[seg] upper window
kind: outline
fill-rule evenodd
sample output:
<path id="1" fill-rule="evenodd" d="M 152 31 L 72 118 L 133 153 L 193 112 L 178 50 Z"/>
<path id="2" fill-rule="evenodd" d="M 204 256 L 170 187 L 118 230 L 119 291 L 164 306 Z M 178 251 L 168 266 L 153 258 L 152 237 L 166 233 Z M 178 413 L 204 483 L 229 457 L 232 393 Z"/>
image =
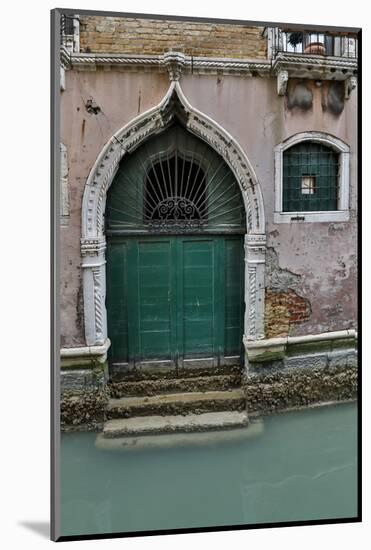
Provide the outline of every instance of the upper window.
<path id="1" fill-rule="evenodd" d="M 329 135 L 315 132 L 308 132 L 293 136 L 275 148 L 275 194 L 275 212 L 274 219 L 276 223 L 302 221 L 346 221 L 349 217 L 349 147 L 341 141 Z"/>
<path id="2" fill-rule="evenodd" d="M 283 211 L 287 212 L 296 211 L 316 211 L 337 210 L 339 154 L 321 143 L 307 141 L 293 146 L 283 153 Z"/>

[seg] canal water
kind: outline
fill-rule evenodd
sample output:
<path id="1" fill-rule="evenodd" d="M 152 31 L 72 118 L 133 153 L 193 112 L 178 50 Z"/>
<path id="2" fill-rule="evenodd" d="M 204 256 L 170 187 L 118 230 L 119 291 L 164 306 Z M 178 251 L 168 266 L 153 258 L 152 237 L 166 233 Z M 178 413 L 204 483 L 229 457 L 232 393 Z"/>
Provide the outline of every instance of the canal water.
<path id="1" fill-rule="evenodd" d="M 244 436 L 236 440 L 199 442 L 152 448 L 111 450 L 103 450 L 96 447 L 96 434 L 90 433 L 63 434 L 61 459 L 61 534 L 65 536 L 120 532 L 206 527 L 230 525 L 356 517 L 357 513 L 357 408 L 355 403 L 351 403 L 267 416 Z"/>

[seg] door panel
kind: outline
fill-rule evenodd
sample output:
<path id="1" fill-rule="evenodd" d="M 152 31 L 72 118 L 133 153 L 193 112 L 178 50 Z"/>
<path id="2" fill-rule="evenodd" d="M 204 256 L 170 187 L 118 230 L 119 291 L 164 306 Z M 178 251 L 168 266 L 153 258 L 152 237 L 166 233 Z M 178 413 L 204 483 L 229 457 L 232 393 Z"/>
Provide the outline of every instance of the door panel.
<path id="1" fill-rule="evenodd" d="M 228 361 L 224 358 L 234 356 L 238 361 L 242 348 L 243 315 L 244 311 L 243 292 L 244 264 L 242 236 L 183 236 L 110 239 L 107 256 L 107 303 L 109 336 L 112 342 L 110 353 L 110 362 L 138 364 L 155 361 L 163 361 L 179 367 L 186 361 L 204 359 L 215 365 Z"/>
<path id="2" fill-rule="evenodd" d="M 225 241 L 225 322 L 224 326 L 225 336 L 225 355 L 235 355 L 241 353 L 242 344 L 241 331 L 243 324 L 243 317 L 244 307 L 243 296 L 244 274 L 244 263 L 243 244 L 240 239 L 227 239 Z"/>
<path id="3" fill-rule="evenodd" d="M 149 358 L 171 359 L 170 333 L 171 329 L 170 290 L 170 277 L 171 269 L 170 252 L 171 240 L 162 241 L 141 241 L 137 244 L 138 250 L 138 309 L 139 321 L 138 325 L 139 335 L 139 354 L 140 359 Z"/>
<path id="4" fill-rule="evenodd" d="M 110 354 L 116 361 L 123 362 L 128 362 L 128 320 L 127 265 L 128 246 L 127 242 L 115 243 L 108 243 L 107 255 L 108 259 L 107 266 L 107 292 L 108 314 L 108 331 L 111 341 Z"/>
<path id="5" fill-rule="evenodd" d="M 183 342 L 184 358 L 192 357 L 213 356 L 213 347 L 215 316 L 214 306 L 215 240 L 186 240 L 179 242 L 183 261 Z"/>

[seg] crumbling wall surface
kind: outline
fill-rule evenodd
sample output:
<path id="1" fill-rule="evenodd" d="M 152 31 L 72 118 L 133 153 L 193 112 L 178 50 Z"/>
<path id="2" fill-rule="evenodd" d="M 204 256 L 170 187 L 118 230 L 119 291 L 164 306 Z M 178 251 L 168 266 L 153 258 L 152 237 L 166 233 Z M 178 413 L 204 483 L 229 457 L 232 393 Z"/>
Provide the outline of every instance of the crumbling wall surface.
<path id="1" fill-rule="evenodd" d="M 301 289 L 301 276 L 279 266 L 279 260 L 274 248 L 268 247 L 266 254 L 266 273 L 265 282 L 266 286 L 265 297 L 265 338 L 282 337 L 289 335 L 292 330 L 293 325 L 302 323 L 310 318 L 311 312 L 311 305 L 308 299 L 300 295 Z"/>
<path id="2" fill-rule="evenodd" d="M 322 403 L 349 401 L 357 399 L 358 378 L 357 369 L 351 366 L 342 367 L 310 368 L 301 368 L 289 371 L 270 372 L 247 378 L 243 385 L 246 398 L 248 412 L 265 414 L 281 410 L 305 407 Z"/>
<path id="3" fill-rule="evenodd" d="M 311 334 L 356 328 L 357 277 L 356 272 L 356 237 L 354 224 L 347 223 L 316 223 L 312 230 L 311 224 L 302 224 L 298 225 L 282 224 L 268 235 L 268 242 L 271 246 L 267 252 L 266 300 L 265 319 L 267 337 L 277 336 Z M 286 273 L 296 273 L 289 278 Z M 273 255 L 272 250 L 276 251 Z"/>
<path id="4" fill-rule="evenodd" d="M 189 21 L 176 21 L 118 17 L 80 16 L 80 48 L 82 52 L 105 53 L 146 54 L 161 54 L 171 49 L 180 50 L 188 55 L 201 56 L 235 58 L 266 58 L 267 52 L 267 39 L 262 35 L 263 27 L 240 24 L 236 25 L 230 24 Z"/>
<path id="5" fill-rule="evenodd" d="M 60 381 L 61 390 L 60 407 L 60 415 L 61 427 L 63 431 L 76 430 L 94 430 L 101 429 L 104 422 L 109 395 L 106 380 L 106 364 L 101 364 L 89 369 L 86 368 L 62 369 Z"/>
<path id="6" fill-rule="evenodd" d="M 349 348 L 324 349 L 309 353 L 298 352 L 282 359 L 269 361 L 264 363 L 250 363 L 242 384 L 245 393 L 248 411 L 252 413 L 260 413 L 265 414 L 276 411 L 334 402 L 348 401 L 357 399 L 358 385 L 357 353 L 356 349 Z"/>

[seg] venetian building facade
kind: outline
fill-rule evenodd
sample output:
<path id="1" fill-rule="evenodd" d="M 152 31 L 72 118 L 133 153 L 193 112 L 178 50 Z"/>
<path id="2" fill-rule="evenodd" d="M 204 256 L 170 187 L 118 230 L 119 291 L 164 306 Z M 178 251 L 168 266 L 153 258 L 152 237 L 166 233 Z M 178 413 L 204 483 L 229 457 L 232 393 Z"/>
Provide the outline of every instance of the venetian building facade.
<path id="1" fill-rule="evenodd" d="M 308 403 L 320 399 L 339 399 L 354 396 L 356 380 L 357 121 L 357 34 L 349 32 L 307 30 L 207 22 L 68 15 L 61 18 L 61 170 L 60 229 L 61 251 L 61 377 L 66 423 L 72 410 L 79 424 L 101 423 L 111 388 L 138 383 L 147 377 L 184 380 L 205 375 L 243 379 L 248 409 L 261 410 Z M 292 402 L 277 389 L 277 378 L 293 390 Z M 302 372 L 308 373 L 313 382 L 303 384 Z"/>

